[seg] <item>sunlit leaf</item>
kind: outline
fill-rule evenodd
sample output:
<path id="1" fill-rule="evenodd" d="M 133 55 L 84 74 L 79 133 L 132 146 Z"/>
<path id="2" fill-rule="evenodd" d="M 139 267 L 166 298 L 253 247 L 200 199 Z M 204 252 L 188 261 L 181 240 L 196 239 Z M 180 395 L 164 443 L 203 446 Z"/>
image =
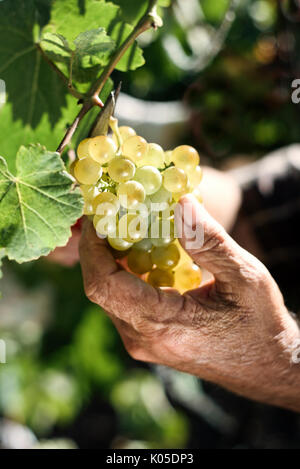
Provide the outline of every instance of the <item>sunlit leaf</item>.
<path id="1" fill-rule="evenodd" d="M 70 226 L 82 215 L 82 200 L 78 190 L 72 191 L 72 180 L 66 172 L 62 161 L 58 153 L 50 152 L 38 145 L 26 147 L 21 147 L 17 155 L 16 163 L 17 168 L 16 175 L 10 174 L 5 159 L 0 156 L 0 247 L 5 249 L 8 258 L 20 262 L 24 262 L 35 259 L 47 254 L 57 246 L 65 246 L 71 234 Z"/>

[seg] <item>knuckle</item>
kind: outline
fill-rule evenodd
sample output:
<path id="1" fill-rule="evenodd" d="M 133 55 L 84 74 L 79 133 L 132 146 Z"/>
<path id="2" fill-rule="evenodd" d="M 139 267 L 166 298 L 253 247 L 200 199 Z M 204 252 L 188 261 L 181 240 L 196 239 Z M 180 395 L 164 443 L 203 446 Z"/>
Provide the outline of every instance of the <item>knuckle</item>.
<path id="1" fill-rule="evenodd" d="M 225 229 L 224 228 L 220 226 L 221 227 L 216 227 L 214 230 L 204 237 L 203 247 L 202 245 L 201 251 L 213 251 L 220 250 L 224 244 L 226 235 Z"/>
<path id="2" fill-rule="evenodd" d="M 243 280 L 246 285 L 253 285 L 258 288 L 262 288 L 269 282 L 270 278 L 270 274 L 266 267 L 257 259 L 251 256 L 251 259 L 246 261 L 240 270 L 240 276 L 241 280 Z"/>

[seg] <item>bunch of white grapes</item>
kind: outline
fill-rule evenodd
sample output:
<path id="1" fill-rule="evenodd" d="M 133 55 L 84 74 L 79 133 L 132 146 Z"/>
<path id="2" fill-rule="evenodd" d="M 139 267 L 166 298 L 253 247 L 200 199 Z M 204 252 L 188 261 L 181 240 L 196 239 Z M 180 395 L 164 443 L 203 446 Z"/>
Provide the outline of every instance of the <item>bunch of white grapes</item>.
<path id="1" fill-rule="evenodd" d="M 122 252 L 122 256 L 127 258 L 127 266 L 130 271 L 143 277 L 147 282 L 156 287 L 173 287 L 182 293 L 200 285 L 202 276 L 199 268 L 182 248 L 178 241 L 174 224 L 174 206 L 183 195 L 196 191 L 202 179 L 199 154 L 194 148 L 185 145 L 166 152 L 157 144 L 148 142 L 129 127 L 118 127 L 116 119 L 111 119 L 112 136 L 99 136 L 83 140 L 77 148 L 77 159 L 69 169 L 80 185 L 85 203 L 84 214 L 91 217 L 98 236 L 105 238 L 114 250 Z"/>

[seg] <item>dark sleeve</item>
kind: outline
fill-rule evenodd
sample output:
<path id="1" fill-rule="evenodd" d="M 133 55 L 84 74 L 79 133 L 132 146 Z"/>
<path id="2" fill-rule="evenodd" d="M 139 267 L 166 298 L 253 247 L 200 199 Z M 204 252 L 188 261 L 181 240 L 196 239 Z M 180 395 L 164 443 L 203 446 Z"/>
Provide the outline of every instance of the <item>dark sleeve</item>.
<path id="1" fill-rule="evenodd" d="M 258 162 L 234 171 L 234 175 L 238 180 L 243 190 L 243 197 L 242 212 L 248 219 L 255 233 L 257 239 L 265 254 L 265 263 L 278 283 L 290 308 L 300 310 L 300 176 L 300 145 L 295 144 L 268 155 Z"/>

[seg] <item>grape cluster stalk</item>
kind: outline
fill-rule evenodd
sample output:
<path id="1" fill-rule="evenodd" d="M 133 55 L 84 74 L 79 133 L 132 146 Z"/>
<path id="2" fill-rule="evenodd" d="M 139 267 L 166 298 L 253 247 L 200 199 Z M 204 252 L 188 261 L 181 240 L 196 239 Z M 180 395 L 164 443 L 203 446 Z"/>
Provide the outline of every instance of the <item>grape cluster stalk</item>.
<path id="1" fill-rule="evenodd" d="M 202 201 L 198 189 L 202 179 L 199 153 L 191 146 L 183 145 L 166 152 L 157 144 L 148 142 L 131 128 L 126 126 L 118 127 L 117 119 L 111 118 L 110 125 L 113 133 L 108 136 L 99 136 L 82 140 L 77 149 L 77 159 L 70 167 L 70 171 L 80 185 L 85 204 L 84 212 L 93 222 L 97 235 L 102 238 L 106 238 L 111 248 L 118 252 L 118 257 L 126 257 L 129 270 L 142 277 L 154 287 L 173 287 L 181 293 L 196 288 L 201 284 L 202 276 L 201 270 L 184 250 L 179 243 L 174 222 L 174 213 L 175 205 L 184 194 L 193 193 Z"/>

